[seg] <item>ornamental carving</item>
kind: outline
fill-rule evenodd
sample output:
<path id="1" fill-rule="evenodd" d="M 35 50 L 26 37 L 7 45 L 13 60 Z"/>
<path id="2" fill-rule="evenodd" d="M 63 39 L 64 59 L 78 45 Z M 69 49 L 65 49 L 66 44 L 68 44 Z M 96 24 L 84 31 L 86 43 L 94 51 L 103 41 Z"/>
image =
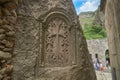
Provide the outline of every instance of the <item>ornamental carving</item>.
<path id="1" fill-rule="evenodd" d="M 65 21 L 63 19 L 59 18 L 55 17 L 57 18 L 52 19 L 48 24 L 45 31 L 45 65 L 48 66 L 56 66 L 54 67 L 61 66 L 65 66 L 69 64 L 70 62 L 70 43 L 69 39 L 70 41 L 69 37 L 70 33 L 69 35 L 69 28 Z"/>

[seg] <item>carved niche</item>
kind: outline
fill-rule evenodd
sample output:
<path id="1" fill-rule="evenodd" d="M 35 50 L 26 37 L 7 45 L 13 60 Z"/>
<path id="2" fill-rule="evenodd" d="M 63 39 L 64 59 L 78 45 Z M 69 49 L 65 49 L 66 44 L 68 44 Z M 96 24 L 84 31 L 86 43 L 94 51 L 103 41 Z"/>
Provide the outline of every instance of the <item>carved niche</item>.
<path id="1" fill-rule="evenodd" d="M 44 59 L 45 57 L 45 66 L 53 67 L 64 66 L 70 65 L 71 61 L 70 59 L 71 59 L 70 44 L 70 36 L 69 27 L 65 20 L 59 17 L 55 17 L 51 19 L 47 24 L 45 31 L 45 40 L 44 49 L 45 47 L 44 51 L 45 53 Z"/>

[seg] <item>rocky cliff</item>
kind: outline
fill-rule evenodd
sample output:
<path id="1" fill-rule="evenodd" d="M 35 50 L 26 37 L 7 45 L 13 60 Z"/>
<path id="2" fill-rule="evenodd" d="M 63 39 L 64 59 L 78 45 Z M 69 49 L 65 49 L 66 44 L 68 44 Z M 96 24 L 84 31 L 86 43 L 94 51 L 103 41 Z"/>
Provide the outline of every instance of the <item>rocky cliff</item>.
<path id="1" fill-rule="evenodd" d="M 85 24 L 90 24 L 90 23 L 94 25 L 100 25 L 102 28 L 105 28 L 105 15 L 104 15 L 104 12 L 100 10 L 102 10 L 100 6 L 103 6 L 101 4 L 96 11 L 93 12 L 82 12 L 79 14 L 80 22 L 83 28 Z M 102 4 L 102 3 L 101 3 Z"/>
<path id="2" fill-rule="evenodd" d="M 79 14 L 79 18 L 82 28 L 83 26 L 83 29 L 86 24 L 91 24 L 89 25 L 93 24 L 95 17 L 95 12 L 82 12 Z"/>

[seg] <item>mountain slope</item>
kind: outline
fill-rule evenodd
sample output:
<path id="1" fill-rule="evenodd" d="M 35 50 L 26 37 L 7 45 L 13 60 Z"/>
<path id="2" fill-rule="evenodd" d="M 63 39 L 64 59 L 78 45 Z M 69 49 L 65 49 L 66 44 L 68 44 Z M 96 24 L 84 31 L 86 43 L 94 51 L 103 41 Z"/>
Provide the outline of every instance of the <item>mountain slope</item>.
<path id="1" fill-rule="evenodd" d="M 93 39 L 106 38 L 106 32 L 104 26 L 104 21 L 103 23 L 104 17 L 105 16 L 101 15 L 101 13 L 99 11 L 99 7 L 98 10 L 97 10 L 94 12 L 84 12 L 80 13 L 79 17 L 81 25 L 82 25 L 83 30 L 84 34 L 87 39 Z"/>

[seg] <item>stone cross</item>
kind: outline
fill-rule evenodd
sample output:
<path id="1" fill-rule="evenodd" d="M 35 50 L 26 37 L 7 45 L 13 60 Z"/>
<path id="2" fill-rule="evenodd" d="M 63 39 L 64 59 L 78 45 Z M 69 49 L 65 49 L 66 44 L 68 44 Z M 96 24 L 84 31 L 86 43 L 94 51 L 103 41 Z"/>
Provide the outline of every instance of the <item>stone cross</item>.
<path id="1" fill-rule="evenodd" d="M 48 34 L 46 40 L 50 39 L 47 44 L 49 45 L 50 44 L 53 46 L 47 48 L 50 49 L 49 52 L 45 53 L 49 55 L 50 54 L 52 59 L 55 63 L 60 64 L 60 62 L 61 62 L 66 59 L 68 58 L 63 56 L 67 55 L 65 54 L 70 52 L 68 52 L 69 48 L 68 50 L 68 44 L 69 43 L 68 39 L 68 33 L 67 29 L 68 29 L 65 23 L 66 22 L 62 22 L 64 21 L 58 19 L 57 17 L 56 19 L 55 19 L 49 23 L 48 28 Z M 65 40 L 68 42 L 68 43 L 66 43 L 65 44 Z M 52 54 L 54 55 L 51 55 Z"/>

